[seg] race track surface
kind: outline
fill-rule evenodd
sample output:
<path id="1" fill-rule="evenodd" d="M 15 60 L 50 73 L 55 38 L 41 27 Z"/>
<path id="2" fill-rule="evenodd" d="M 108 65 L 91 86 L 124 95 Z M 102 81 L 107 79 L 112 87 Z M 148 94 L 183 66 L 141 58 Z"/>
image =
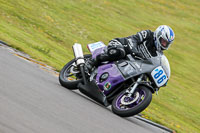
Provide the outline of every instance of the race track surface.
<path id="1" fill-rule="evenodd" d="M 111 110 L 102 106 L 82 95 L 77 91 L 70 91 L 60 85 L 57 77 L 39 68 L 39 65 L 29 62 L 12 54 L 7 48 L 0 46 L 0 133 L 161 133 L 168 132 L 139 120 L 134 117 L 128 118 L 122 118 L 112 113 Z"/>

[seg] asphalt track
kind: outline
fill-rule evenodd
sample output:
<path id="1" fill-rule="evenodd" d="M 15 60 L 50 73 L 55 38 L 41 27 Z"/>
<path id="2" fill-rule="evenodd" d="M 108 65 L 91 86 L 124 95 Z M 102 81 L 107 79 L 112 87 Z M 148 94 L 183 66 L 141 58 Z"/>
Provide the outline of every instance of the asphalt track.
<path id="1" fill-rule="evenodd" d="M 30 62 L 16 56 L 8 49 L 0 45 L 0 133 L 162 133 L 169 132 L 140 120 L 136 117 L 122 118 L 112 113 L 110 109 L 104 107 L 75 91 L 68 90 L 60 85 L 57 77 L 41 69 L 39 65 Z"/>

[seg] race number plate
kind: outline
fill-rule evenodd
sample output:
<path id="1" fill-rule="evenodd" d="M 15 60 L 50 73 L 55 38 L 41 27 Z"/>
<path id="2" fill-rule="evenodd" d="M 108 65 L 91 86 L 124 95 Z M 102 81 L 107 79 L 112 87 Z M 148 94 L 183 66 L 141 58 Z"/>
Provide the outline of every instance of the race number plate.
<path id="1" fill-rule="evenodd" d="M 106 46 L 103 42 L 95 42 L 97 43 L 92 43 L 87 45 L 88 48 L 91 53 L 93 53 L 95 50 Z"/>
<path id="2" fill-rule="evenodd" d="M 157 87 L 161 87 L 161 86 L 165 85 L 168 80 L 168 78 L 165 72 L 161 66 L 160 66 L 156 68 L 151 72 L 151 75 L 153 78 L 157 86 Z"/>

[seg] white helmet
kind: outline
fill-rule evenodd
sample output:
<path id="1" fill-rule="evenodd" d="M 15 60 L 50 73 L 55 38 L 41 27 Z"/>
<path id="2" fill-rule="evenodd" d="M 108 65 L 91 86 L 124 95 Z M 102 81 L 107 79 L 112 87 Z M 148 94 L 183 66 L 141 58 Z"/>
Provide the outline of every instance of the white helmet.
<path id="1" fill-rule="evenodd" d="M 157 50 L 167 50 L 169 48 L 173 41 L 175 37 L 175 35 L 173 31 L 169 26 L 165 25 L 162 25 L 160 26 L 155 30 L 154 35 L 155 39 L 155 43 Z"/>

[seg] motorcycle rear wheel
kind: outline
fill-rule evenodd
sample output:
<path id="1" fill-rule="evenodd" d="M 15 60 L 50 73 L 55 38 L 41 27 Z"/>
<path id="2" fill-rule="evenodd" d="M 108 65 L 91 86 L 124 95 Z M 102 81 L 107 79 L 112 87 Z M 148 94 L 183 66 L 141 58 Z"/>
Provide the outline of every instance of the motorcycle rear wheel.
<path id="1" fill-rule="evenodd" d="M 137 114 L 141 112 L 146 108 L 147 108 L 150 103 L 152 99 L 152 93 L 147 87 L 143 86 L 138 86 L 138 87 L 135 91 L 134 95 L 132 97 L 128 97 L 126 91 L 122 91 L 121 93 L 116 96 L 112 103 L 112 109 L 113 113 L 114 113 L 122 117 L 129 117 Z"/>
<path id="2" fill-rule="evenodd" d="M 65 65 L 60 72 L 59 76 L 59 80 L 60 84 L 70 90 L 74 90 L 77 89 L 77 85 L 81 82 L 82 82 L 82 80 L 80 72 L 77 67 L 75 63 L 75 59 L 72 60 Z M 91 55 L 84 55 L 85 60 L 86 59 L 91 57 Z M 79 76 L 79 77 L 76 76 L 80 75 Z"/>

